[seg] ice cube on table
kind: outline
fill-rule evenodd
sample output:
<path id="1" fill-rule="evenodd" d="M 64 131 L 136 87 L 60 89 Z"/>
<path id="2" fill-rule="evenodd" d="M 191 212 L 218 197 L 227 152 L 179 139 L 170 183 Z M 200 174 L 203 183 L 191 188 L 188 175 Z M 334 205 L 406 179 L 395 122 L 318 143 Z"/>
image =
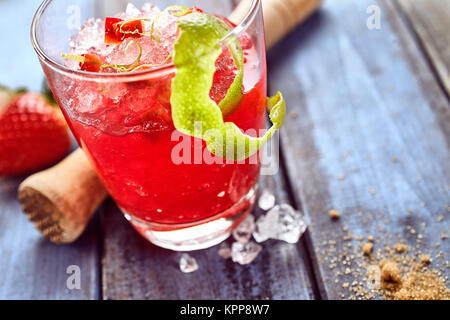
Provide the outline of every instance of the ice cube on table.
<path id="1" fill-rule="evenodd" d="M 186 253 L 183 253 L 180 258 L 179 263 L 180 270 L 184 273 L 190 273 L 195 271 L 198 270 L 198 266 L 197 262 L 195 258 Z"/>
<path id="2" fill-rule="evenodd" d="M 233 238 L 237 241 L 243 243 L 247 243 L 250 239 L 254 230 L 254 224 L 255 220 L 253 215 L 248 215 L 244 221 L 232 232 Z"/>
<path id="3" fill-rule="evenodd" d="M 224 242 L 220 245 L 218 253 L 219 255 L 220 256 L 225 259 L 229 259 L 231 256 L 231 248 Z"/>
<path id="4" fill-rule="evenodd" d="M 296 210 L 287 204 L 282 204 L 274 207 L 266 214 L 262 216 L 256 221 L 255 229 L 253 236 L 257 242 L 261 243 L 269 239 L 275 239 L 284 241 L 290 243 L 297 243 L 307 227 L 306 222 L 302 213 Z"/>
<path id="5" fill-rule="evenodd" d="M 262 210 L 266 210 L 266 211 L 274 207 L 275 203 L 275 195 L 268 190 L 269 189 L 264 189 L 261 193 L 261 194 L 258 201 L 258 205 Z"/>
<path id="6" fill-rule="evenodd" d="M 262 248 L 260 245 L 252 241 L 247 243 L 233 242 L 231 249 L 231 255 L 232 261 L 244 265 L 248 264 L 255 260 L 259 253 L 261 252 Z"/>

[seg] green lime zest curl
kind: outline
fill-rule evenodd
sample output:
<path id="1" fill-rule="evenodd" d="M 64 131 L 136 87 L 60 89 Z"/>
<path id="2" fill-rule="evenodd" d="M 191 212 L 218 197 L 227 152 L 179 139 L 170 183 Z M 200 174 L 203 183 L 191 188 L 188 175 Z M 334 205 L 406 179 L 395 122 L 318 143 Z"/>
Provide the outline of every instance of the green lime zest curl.
<path id="1" fill-rule="evenodd" d="M 238 40 L 230 38 L 226 40 L 227 44 L 227 47 L 231 54 L 235 65 L 237 67 L 238 71 L 231 85 L 222 101 L 219 103 L 219 107 L 222 111 L 223 117 L 230 115 L 235 109 L 243 98 L 242 87 L 244 71 L 244 57 L 242 48 Z"/>
<path id="2" fill-rule="evenodd" d="M 240 161 L 253 155 L 272 138 L 275 132 L 280 129 L 284 121 L 286 113 L 286 106 L 281 92 L 267 100 L 273 126 L 260 138 L 252 137 L 243 133 L 234 123 L 224 122 L 223 117 L 232 110 L 222 110 L 223 101 L 227 104 L 233 101 L 239 101 L 242 94 L 243 68 L 243 52 L 238 40 L 234 38 L 232 51 L 233 59 L 239 71 L 224 100 L 217 105 L 209 96 L 209 91 L 212 86 L 215 69 L 215 63 L 222 51 L 220 42 L 231 30 L 221 19 L 202 13 L 193 13 L 179 18 L 178 23 L 180 34 L 174 46 L 174 63 L 177 69 L 176 74 L 172 81 L 171 105 L 173 122 L 176 129 L 185 134 L 202 139 L 206 142 L 207 148 L 212 154 L 231 160 Z"/>
<path id="3" fill-rule="evenodd" d="M 82 56 L 81 55 L 77 55 L 65 53 L 61 53 L 61 57 L 62 57 L 67 60 L 72 60 L 77 61 L 81 63 L 84 63 L 86 59 Z"/>
<path id="4" fill-rule="evenodd" d="M 177 16 L 179 17 L 184 15 L 189 12 L 190 8 L 187 7 L 183 5 L 172 5 L 168 7 L 162 12 L 166 11 L 175 16 Z"/>
<path id="5" fill-rule="evenodd" d="M 120 27 L 119 28 L 119 32 L 123 34 L 129 34 L 134 35 L 147 36 L 156 41 L 161 42 L 160 34 L 155 36 L 155 24 L 161 17 L 165 12 L 167 12 L 172 15 L 177 16 L 182 16 L 186 14 L 189 10 L 189 8 L 185 6 L 181 5 L 172 5 L 163 10 L 164 11 L 159 12 L 157 16 L 153 18 L 145 18 L 147 17 L 139 18 L 133 18 L 117 23 Z M 140 21 L 151 22 L 151 30 L 148 32 L 141 32 L 137 29 L 131 31 L 123 30 L 123 26 L 131 22 L 135 22 L 136 21 Z"/>
<path id="6" fill-rule="evenodd" d="M 155 64 L 141 64 L 134 68 L 132 71 L 138 71 L 139 69 L 150 68 L 155 68 L 160 67 L 166 65 L 173 56 L 173 55 L 171 52 L 161 63 Z"/>
<path id="7" fill-rule="evenodd" d="M 260 138 L 252 137 L 243 133 L 233 122 L 225 122 L 222 127 L 207 132 L 204 138 L 207 144 L 207 148 L 212 154 L 228 159 L 238 161 L 244 160 L 258 152 L 260 148 L 264 146 L 283 125 L 286 113 L 286 107 L 284 99 L 281 93 L 279 91 L 276 95 L 267 99 L 268 107 L 270 112 L 269 117 L 274 125 Z"/>
<path id="8" fill-rule="evenodd" d="M 155 19 L 145 18 L 135 18 L 127 20 L 126 20 L 122 22 L 119 22 L 120 26 L 119 28 L 119 32 L 123 34 L 129 34 L 133 35 L 137 34 L 137 35 L 150 37 L 153 40 L 160 42 L 160 38 L 154 34 L 154 25 Z M 136 29 L 132 31 L 123 30 L 123 26 L 131 22 L 135 22 L 136 21 L 141 21 L 152 22 L 150 32 L 141 32 L 137 29 Z"/>
<path id="9" fill-rule="evenodd" d="M 100 73 L 103 72 L 104 67 L 105 68 L 114 68 L 119 72 L 128 72 L 132 71 L 139 65 L 141 57 L 142 57 L 142 47 L 137 41 L 133 40 L 127 44 L 127 45 L 124 51 L 127 52 L 129 48 L 132 44 L 136 44 L 138 46 L 139 52 L 138 56 L 132 64 L 125 65 L 113 64 L 104 64 L 100 66 Z"/>

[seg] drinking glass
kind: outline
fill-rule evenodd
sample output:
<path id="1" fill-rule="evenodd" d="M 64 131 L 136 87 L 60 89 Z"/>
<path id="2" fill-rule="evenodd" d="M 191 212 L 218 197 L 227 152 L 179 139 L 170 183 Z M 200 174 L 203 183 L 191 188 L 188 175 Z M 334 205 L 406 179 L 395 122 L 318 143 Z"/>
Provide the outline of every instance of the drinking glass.
<path id="1" fill-rule="evenodd" d="M 210 154 L 203 140 L 184 135 L 175 129 L 172 121 L 170 106 L 171 82 L 176 72 L 175 66 L 171 64 L 128 73 L 98 73 L 69 69 L 60 54 L 69 51 L 69 38 L 79 31 L 80 24 L 90 18 L 104 19 L 126 9 L 127 2 L 118 0 L 45 0 L 39 8 L 32 23 L 31 38 L 49 84 L 70 128 L 104 185 L 127 219 L 141 235 L 158 246 L 179 251 L 195 250 L 215 245 L 228 237 L 230 233 L 250 212 L 254 204 L 256 188 L 261 163 L 258 155 L 239 162 L 222 159 Z M 244 95 L 240 103 L 232 114 L 226 116 L 224 120 L 232 122 L 251 135 L 260 136 L 265 127 L 266 111 L 266 66 L 262 11 L 260 0 L 249 1 L 242 18 L 222 41 L 224 49 L 227 39 L 239 38 L 245 55 L 243 89 Z M 236 0 L 158 1 L 151 1 L 162 9 L 171 5 L 195 6 L 208 13 L 228 18 L 236 7 Z M 148 1 L 134 0 L 133 4 L 138 8 Z M 90 23 L 103 23 L 91 19 Z"/>

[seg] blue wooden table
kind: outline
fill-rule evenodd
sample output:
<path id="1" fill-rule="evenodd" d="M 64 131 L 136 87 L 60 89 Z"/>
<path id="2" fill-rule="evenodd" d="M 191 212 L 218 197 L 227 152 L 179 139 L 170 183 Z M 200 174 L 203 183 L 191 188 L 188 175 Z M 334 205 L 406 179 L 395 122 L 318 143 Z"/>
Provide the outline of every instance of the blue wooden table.
<path id="1" fill-rule="evenodd" d="M 344 253 L 365 259 L 361 254 L 361 244 L 373 235 L 375 251 L 401 241 L 434 257 L 431 267 L 440 271 L 443 277 L 448 276 L 450 196 L 450 110 L 449 97 L 450 41 L 449 37 L 450 1 L 446 0 L 376 0 L 325 0 L 322 9 L 268 52 L 269 87 L 284 92 L 290 113 L 281 134 L 281 170 L 277 175 L 261 177 L 260 185 L 273 191 L 280 203 L 288 203 L 303 211 L 310 224 L 307 232 L 297 245 L 268 241 L 259 257 L 250 265 L 240 266 L 217 255 L 217 247 L 192 253 L 199 263 L 200 271 L 189 274 L 182 274 L 177 267 L 180 254 L 158 248 L 146 242 L 130 227 L 111 200 L 106 201 L 79 240 L 71 245 L 58 246 L 44 239 L 21 212 L 17 197 L 17 186 L 24 178 L 0 178 L 0 299 L 333 299 L 352 298 L 356 295 L 343 284 L 363 279 L 362 270 L 346 272 L 349 267 L 342 258 Z M 0 84 L 14 87 L 25 86 L 32 90 L 40 90 L 43 74 L 29 40 L 29 27 L 32 16 L 39 4 L 38 0 L 17 1 L 0 0 L 1 34 Z M 71 265 L 78 265 L 81 271 L 81 290 L 68 290 L 66 269 Z M 379 28 L 367 28 L 368 8 L 372 4 L 381 11 Z M 328 212 L 333 209 L 340 211 L 340 219 L 331 220 Z"/>

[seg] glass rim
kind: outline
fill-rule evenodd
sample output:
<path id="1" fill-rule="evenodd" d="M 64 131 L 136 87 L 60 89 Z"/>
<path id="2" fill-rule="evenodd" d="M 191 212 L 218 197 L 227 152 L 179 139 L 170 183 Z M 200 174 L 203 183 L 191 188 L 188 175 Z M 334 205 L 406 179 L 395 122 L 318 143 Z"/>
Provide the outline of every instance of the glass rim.
<path id="1" fill-rule="evenodd" d="M 41 47 L 37 39 L 37 23 L 49 5 L 56 0 L 44 0 L 39 7 L 34 15 L 31 26 L 30 34 L 33 47 L 42 62 L 53 69 L 61 73 L 68 75 L 72 77 L 89 78 L 99 82 L 110 82 L 116 80 L 124 81 L 124 79 L 130 78 L 130 81 L 138 81 L 144 79 L 148 79 L 149 74 L 159 76 L 171 73 L 175 67 L 173 63 L 168 64 L 146 70 L 123 73 L 101 73 L 70 69 L 54 60 L 54 59 L 48 56 Z M 222 43 L 231 37 L 238 37 L 249 28 L 255 17 L 261 4 L 261 0 L 252 0 L 251 5 L 244 17 L 226 36 L 222 38 L 219 42 Z"/>

